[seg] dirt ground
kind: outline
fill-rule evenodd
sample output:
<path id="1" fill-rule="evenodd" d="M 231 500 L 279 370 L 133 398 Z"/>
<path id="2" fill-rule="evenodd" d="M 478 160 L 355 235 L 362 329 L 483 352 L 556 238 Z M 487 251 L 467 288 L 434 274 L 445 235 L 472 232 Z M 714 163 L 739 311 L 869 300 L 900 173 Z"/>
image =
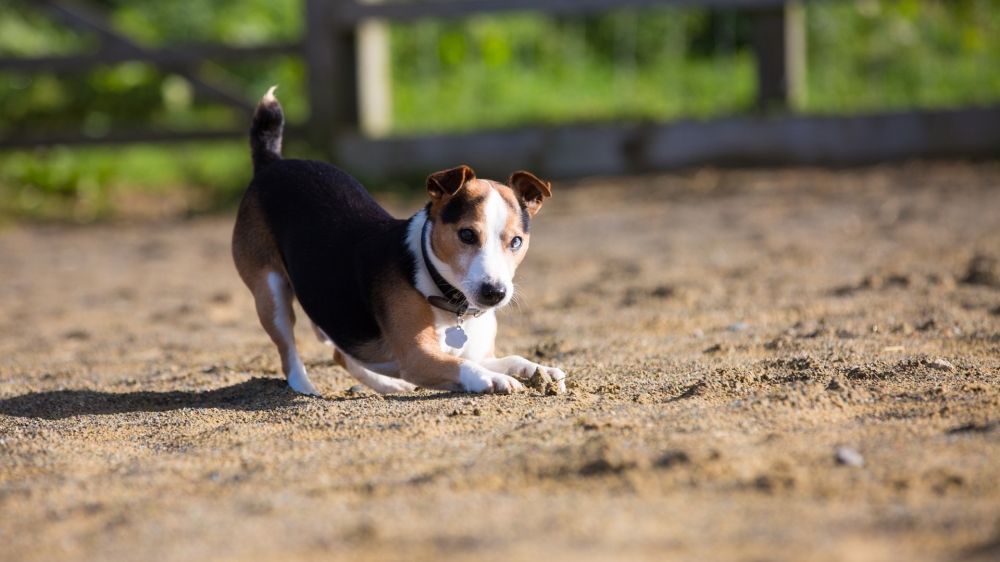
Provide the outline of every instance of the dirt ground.
<path id="1" fill-rule="evenodd" d="M 567 370 L 570 390 L 563 395 L 480 396 L 426 391 L 386 398 L 360 390 L 300 320 L 298 340 L 322 399 L 298 396 L 285 387 L 278 360 L 228 256 L 232 216 L 89 227 L 19 226 L 0 233 L 0 560 L 637 560 L 1000 560 L 1000 264 L 1000 164 L 916 163 L 836 172 L 818 170 L 700 171 L 688 174 L 561 183 L 533 223 L 531 250 L 519 273 L 520 304 L 500 316 L 499 352 L 525 355 Z M 420 203 L 390 205 L 400 217 Z"/>

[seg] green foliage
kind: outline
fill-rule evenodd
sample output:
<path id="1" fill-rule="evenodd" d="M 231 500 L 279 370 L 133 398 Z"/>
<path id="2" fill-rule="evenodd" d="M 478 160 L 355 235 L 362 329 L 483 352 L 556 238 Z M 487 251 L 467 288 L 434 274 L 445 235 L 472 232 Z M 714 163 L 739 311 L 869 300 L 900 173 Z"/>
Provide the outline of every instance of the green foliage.
<path id="1" fill-rule="evenodd" d="M 504 14 L 391 26 L 393 132 L 410 134 L 583 121 L 701 119 L 753 110 L 756 88 L 753 55 L 749 48 L 749 20 L 745 14 L 691 9 L 621 10 L 598 17 L 556 19 L 536 14 Z M 804 112 L 832 114 L 990 104 L 1000 102 L 1000 0 L 832 0 L 807 3 L 808 87 Z M 0 216 L 61 217 L 90 220 L 111 214 L 123 192 L 192 189 L 202 194 L 194 208 L 211 207 L 234 199 L 250 176 L 245 141 L 154 146 L 55 148 L 0 153 Z M 128 62 L 61 77 L 46 72 L 0 73 L 0 137 L 32 136 L 77 131 L 97 139 L 111 132 L 139 129 L 165 131 L 228 129 L 247 126 L 245 114 L 204 97 L 190 78 L 140 62 Z M 243 46 L 301 40 L 304 0 L 97 0 L 110 10 L 113 27 L 140 44 L 152 47 L 208 42 Z M 276 83 L 289 123 L 300 124 L 308 120 L 304 62 L 291 56 L 220 65 L 205 63 L 191 72 L 252 100 Z M 27 1 L 0 3 L 0 56 L 48 56 L 95 51 L 100 43 L 93 35 L 64 28 Z M 291 146 L 286 152 L 305 156 L 307 149 Z"/>
<path id="2" fill-rule="evenodd" d="M 755 103 L 756 80 L 753 57 L 749 47 L 749 19 L 745 14 L 664 8 L 638 11 L 625 10 L 599 17 L 557 20 L 534 14 L 481 16 L 461 23 L 428 21 L 393 27 L 394 124 L 397 132 L 449 131 L 528 124 L 624 119 L 661 121 L 682 118 L 704 118 L 750 110 Z M 1000 98 L 1000 0 L 862 0 L 807 3 L 808 70 L 805 112 L 847 114 L 854 112 L 955 107 L 996 103 Z"/>
<path id="3" fill-rule="evenodd" d="M 123 193 L 136 190 L 155 193 L 170 191 L 182 186 L 199 191 L 188 207 L 189 211 L 208 210 L 235 201 L 249 180 L 251 173 L 248 151 L 243 143 L 222 143 L 187 143 L 169 148 L 157 145 L 135 145 L 124 147 L 71 148 L 62 147 L 44 148 L 0 154 L 0 215 L 15 215 L 41 219 L 72 219 L 83 222 L 110 216 Z"/>
<path id="4" fill-rule="evenodd" d="M 112 8 L 114 26 L 131 37 L 150 45 L 215 42 L 246 46 L 296 40 L 301 36 L 304 24 L 302 17 L 304 2 L 296 0 L 106 0 L 104 4 Z"/>
<path id="5" fill-rule="evenodd" d="M 688 56 L 687 47 L 701 32 L 707 20 L 691 10 L 659 9 L 641 12 L 623 11 L 602 17 L 560 20 L 533 14 L 479 16 L 457 26 L 452 22 L 427 21 L 393 27 L 393 114 L 395 130 L 400 133 L 461 130 L 574 121 L 605 121 L 613 119 L 663 120 L 681 117 L 705 117 L 748 110 L 754 102 L 755 79 L 752 54 L 745 48 L 702 56 Z"/>
<path id="6" fill-rule="evenodd" d="M 819 2 L 808 5 L 809 80 L 807 112 L 848 113 L 861 111 L 956 107 L 994 103 L 1000 100 L 1000 0 L 955 0 L 949 1 L 907 0 L 893 1 L 862 0 L 855 2 Z"/>
<path id="7" fill-rule="evenodd" d="M 74 33 L 58 25 L 36 10 L 30 10 L 21 5 L 0 4 L 0 55 L 39 56 L 65 54 L 93 48 L 96 43 L 93 37 Z"/>

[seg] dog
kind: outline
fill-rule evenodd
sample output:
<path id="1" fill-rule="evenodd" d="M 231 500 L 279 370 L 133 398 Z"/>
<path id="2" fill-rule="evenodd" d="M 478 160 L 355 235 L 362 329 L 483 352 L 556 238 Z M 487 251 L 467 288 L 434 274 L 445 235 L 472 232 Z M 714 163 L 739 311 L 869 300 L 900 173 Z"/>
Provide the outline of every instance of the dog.
<path id="1" fill-rule="evenodd" d="M 373 200 L 363 186 L 347 173 L 325 162 L 281 158 L 284 115 L 272 87 L 255 108 L 249 136 L 254 175 L 240 203 L 233 234 L 232 253 L 239 275 L 253 294 L 260 323 L 278 348 L 285 377 L 294 392 L 318 396 L 295 345 L 293 299 L 297 297 L 319 340 L 334 347 L 334 360 L 358 380 L 381 394 L 412 391 L 418 388 L 484 393 L 510 393 L 524 389 L 516 377 L 527 378 L 540 368 L 565 392 L 565 373 L 557 368 L 540 365 L 518 356 L 495 357 L 496 311 L 509 304 L 514 294 L 513 275 L 529 247 L 531 220 L 551 193 L 551 185 L 522 170 L 511 175 L 506 184 L 478 178 L 467 165 L 431 174 L 425 182 L 430 202 L 407 221 L 394 218 Z"/>

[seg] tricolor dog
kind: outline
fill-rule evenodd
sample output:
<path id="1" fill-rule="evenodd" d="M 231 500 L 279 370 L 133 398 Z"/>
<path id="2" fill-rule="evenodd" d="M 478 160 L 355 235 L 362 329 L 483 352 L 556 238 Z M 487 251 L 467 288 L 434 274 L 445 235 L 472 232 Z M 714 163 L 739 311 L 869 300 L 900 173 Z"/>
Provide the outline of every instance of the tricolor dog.
<path id="1" fill-rule="evenodd" d="M 510 303 L 514 292 L 512 278 L 529 247 L 531 219 L 551 192 L 549 184 L 526 172 L 515 172 L 506 184 L 478 178 L 467 165 L 431 174 L 426 183 L 430 203 L 407 221 L 395 219 L 375 202 L 358 181 L 336 167 L 316 161 L 281 159 L 283 114 L 272 88 L 257 106 L 251 128 L 250 142 L 254 176 L 240 204 L 231 246 L 238 272 L 253 294 L 260 321 L 280 352 L 283 371 L 291 388 L 300 393 L 318 395 L 297 352 L 293 332 L 295 317 L 291 303 L 297 297 L 321 341 L 335 347 L 334 359 L 355 378 L 382 394 L 425 388 L 484 393 L 509 393 L 523 388 L 514 376 L 527 377 L 540 367 L 565 391 L 565 375 L 560 369 L 538 365 L 519 356 L 495 357 L 496 311 Z"/>

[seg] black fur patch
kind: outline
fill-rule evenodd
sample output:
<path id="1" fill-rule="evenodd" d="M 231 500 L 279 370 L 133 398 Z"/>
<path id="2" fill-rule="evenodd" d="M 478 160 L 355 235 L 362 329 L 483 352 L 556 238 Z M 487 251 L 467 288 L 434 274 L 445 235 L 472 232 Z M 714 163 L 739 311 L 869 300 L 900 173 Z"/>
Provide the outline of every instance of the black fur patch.
<path id="1" fill-rule="evenodd" d="M 258 171 L 245 196 L 257 198 L 280 251 L 297 298 L 308 316 L 346 353 L 362 361 L 379 362 L 387 360 L 380 357 L 365 357 L 362 353 L 384 338 L 374 310 L 383 299 L 388 279 L 412 280 L 416 263 L 405 242 L 409 221 L 394 219 L 376 203 L 356 180 L 343 171 L 324 163 L 298 160 L 279 160 Z M 404 288 L 390 285 L 396 291 Z"/>
<path id="2" fill-rule="evenodd" d="M 466 193 L 460 193 L 451 199 L 442 210 L 440 217 L 442 224 L 448 224 L 457 223 L 473 209 L 479 205 L 486 199 L 486 195 L 480 195 L 470 199 Z"/>
<path id="3" fill-rule="evenodd" d="M 254 172 L 258 172 L 270 164 L 281 159 L 282 136 L 284 121 L 282 109 L 277 99 L 264 99 L 257 105 L 252 121 L 250 135 L 251 156 Z"/>

